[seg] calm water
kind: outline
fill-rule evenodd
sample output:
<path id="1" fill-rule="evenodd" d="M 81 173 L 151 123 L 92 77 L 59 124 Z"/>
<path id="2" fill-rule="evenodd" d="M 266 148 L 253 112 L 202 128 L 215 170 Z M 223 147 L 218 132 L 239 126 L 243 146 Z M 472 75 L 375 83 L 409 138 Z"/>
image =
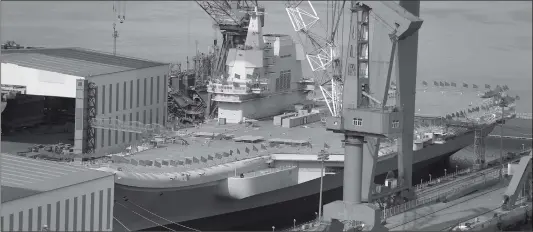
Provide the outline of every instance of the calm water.
<path id="1" fill-rule="evenodd" d="M 425 20 L 420 32 L 418 80 L 449 80 L 469 83 L 499 85 L 507 84 L 521 98 L 517 110 L 521 112 L 532 112 L 532 72 L 531 68 L 532 58 L 532 5 L 531 1 L 515 2 L 458 2 L 421 2 L 421 17 Z M 80 47 L 111 52 L 113 44 L 112 33 L 113 14 L 111 1 L 76 2 L 72 1 L 50 2 L 11 2 L 1 1 L 0 6 L 0 41 L 13 40 L 26 46 L 61 47 Z M 200 52 L 205 52 L 218 33 L 212 29 L 212 19 L 197 5 L 192 1 L 172 2 L 136 1 L 126 3 L 126 22 L 118 26 L 119 34 L 117 52 L 126 55 L 167 62 L 185 62 L 186 56 L 194 55 L 196 43 Z M 284 1 L 266 1 L 262 3 L 267 9 L 264 32 L 295 35 L 284 10 Z M 523 135 L 531 135 L 531 122 L 519 122 L 506 127 L 504 134 Z M 249 229 L 266 230 L 276 223 L 278 228 L 292 225 L 292 218 L 270 221 Z M 504 140 L 504 149 L 511 151 L 531 146 L 531 141 Z M 488 139 L 487 155 L 497 155 L 499 151 L 499 139 Z M 314 5 L 326 24 L 326 2 L 316 1 Z M 473 148 L 469 147 L 459 152 L 456 156 L 469 156 Z M 299 221 L 307 220 L 309 215 L 295 215 Z M 305 64 L 304 73 L 309 76 L 310 69 Z"/>
<path id="2" fill-rule="evenodd" d="M 522 97 L 518 110 L 531 113 L 532 59 L 532 5 L 531 1 L 515 2 L 474 2 L 450 1 L 442 2 L 422 1 L 421 6 L 421 18 L 425 19 L 420 34 L 418 80 L 453 80 L 459 82 L 498 84 L 506 84 Z M 111 1 L 63 1 L 15 2 L 1 1 L 0 41 L 14 40 L 23 45 L 53 47 L 75 46 L 111 52 L 113 44 L 112 33 L 113 14 Z M 194 54 L 196 41 L 200 51 L 205 52 L 215 36 L 220 33 L 213 31 L 211 18 L 193 1 L 160 2 L 152 1 L 135 1 L 126 3 L 126 21 L 118 27 L 120 35 L 117 47 L 118 53 L 166 62 L 185 62 L 186 56 Z M 261 2 L 267 9 L 264 32 L 295 35 L 285 10 L 284 1 L 266 1 Z M 328 24 L 325 1 L 315 1 L 314 4 L 323 24 Z M 309 68 L 304 64 L 306 75 L 310 73 Z"/>

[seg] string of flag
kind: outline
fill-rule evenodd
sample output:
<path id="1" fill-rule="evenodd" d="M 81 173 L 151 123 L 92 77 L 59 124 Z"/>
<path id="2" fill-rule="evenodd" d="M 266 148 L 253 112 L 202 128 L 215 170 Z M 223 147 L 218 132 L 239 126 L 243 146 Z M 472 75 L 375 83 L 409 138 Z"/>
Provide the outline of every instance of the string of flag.
<path id="1" fill-rule="evenodd" d="M 470 84 L 463 82 L 462 85 L 458 85 L 457 82 L 439 81 L 433 81 L 433 86 L 438 87 L 456 87 L 461 86 L 464 88 L 468 88 L 477 89 L 481 88 L 478 86 L 483 86 L 483 85 L 471 84 Z M 495 88 L 495 89 L 499 89 L 505 91 L 509 90 L 508 86 L 506 85 L 502 85 L 504 86 L 497 85 Z M 430 84 L 426 81 L 422 81 L 422 85 L 425 87 L 429 87 Z M 485 89 L 491 89 L 491 85 L 489 84 L 484 84 L 484 86 Z"/>
<path id="2" fill-rule="evenodd" d="M 244 151 L 242 152 L 238 149 L 221 152 L 217 152 L 211 155 L 196 157 L 188 157 L 182 158 L 178 160 L 143 160 L 131 159 L 121 156 L 112 156 L 113 163 L 117 163 L 130 164 L 136 166 L 145 166 L 164 167 L 162 166 L 175 167 L 196 164 L 225 159 L 228 159 L 225 161 L 229 161 L 230 157 L 236 158 L 234 160 L 238 160 L 245 157 L 238 157 L 242 155 L 251 156 L 254 151 L 258 156 L 262 151 L 266 151 L 268 148 L 264 144 L 260 144 L 259 148 L 252 144 L 251 150 L 249 147 L 245 147 Z"/>

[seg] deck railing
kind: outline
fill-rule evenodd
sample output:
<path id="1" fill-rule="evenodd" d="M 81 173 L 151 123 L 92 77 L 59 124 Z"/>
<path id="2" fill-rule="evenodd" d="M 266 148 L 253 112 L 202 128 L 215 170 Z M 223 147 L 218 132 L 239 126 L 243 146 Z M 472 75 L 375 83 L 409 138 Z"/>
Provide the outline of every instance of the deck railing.
<path id="1" fill-rule="evenodd" d="M 258 170 L 250 172 L 244 173 L 243 172 L 244 177 L 253 177 L 262 176 L 267 174 L 274 173 L 280 171 L 291 169 L 297 167 L 295 166 L 290 165 L 286 166 L 282 166 L 271 168 Z"/>
<path id="2" fill-rule="evenodd" d="M 436 193 L 410 201 L 400 205 L 395 206 L 391 208 L 385 209 L 382 212 L 382 221 L 388 218 L 421 206 L 431 203 L 437 202 L 437 200 L 442 199 L 457 193 L 471 186 L 481 183 L 496 179 L 500 177 L 501 169 L 496 169 L 486 173 L 480 176 L 476 176 L 458 183 L 457 185 L 447 189 L 443 191 L 437 191 Z"/>
<path id="3" fill-rule="evenodd" d="M 516 207 L 511 210 L 507 211 L 496 210 L 492 210 L 486 213 L 488 219 L 484 221 L 478 221 L 481 215 L 475 216 L 477 217 L 462 222 L 450 227 L 448 231 L 453 231 L 453 229 L 460 227 L 462 231 L 467 231 L 472 230 L 477 231 L 490 228 L 488 227 L 497 227 L 497 224 L 501 222 L 508 222 L 513 220 L 513 218 L 522 217 L 517 215 L 525 215 L 527 211 L 531 211 L 531 205 L 525 204 L 527 199 L 526 197 L 520 196 L 515 203 Z"/>

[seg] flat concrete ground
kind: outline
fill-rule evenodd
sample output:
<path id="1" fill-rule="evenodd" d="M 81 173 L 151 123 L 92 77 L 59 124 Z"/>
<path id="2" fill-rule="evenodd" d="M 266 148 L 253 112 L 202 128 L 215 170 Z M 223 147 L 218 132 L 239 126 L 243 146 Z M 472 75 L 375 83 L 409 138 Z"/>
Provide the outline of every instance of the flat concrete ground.
<path id="1" fill-rule="evenodd" d="M 482 217 L 493 217 L 492 210 L 501 206 L 503 194 L 508 186 L 501 183 L 490 188 L 458 199 L 447 203 L 439 203 L 420 208 L 388 218 L 386 227 L 392 231 L 415 230 L 440 231 L 476 216 L 479 215 L 481 221 L 486 220 Z"/>

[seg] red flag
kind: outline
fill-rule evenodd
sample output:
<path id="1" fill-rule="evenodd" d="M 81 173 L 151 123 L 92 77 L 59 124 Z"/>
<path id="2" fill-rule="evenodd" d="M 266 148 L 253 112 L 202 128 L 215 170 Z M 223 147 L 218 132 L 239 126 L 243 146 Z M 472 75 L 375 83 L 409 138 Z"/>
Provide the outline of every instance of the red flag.
<path id="1" fill-rule="evenodd" d="M 257 152 L 258 150 L 255 146 L 254 144 L 252 149 L 254 149 L 252 150 Z"/>
<path id="2" fill-rule="evenodd" d="M 236 152 L 238 153 L 236 154 L 240 154 L 240 150 L 238 148 Z"/>
<path id="3" fill-rule="evenodd" d="M 266 145 L 265 147 L 262 143 L 261 145 L 261 149 L 266 150 L 267 150 Z"/>
<path id="4" fill-rule="evenodd" d="M 246 154 L 247 153 L 251 152 L 250 151 L 247 146 L 245 149 Z"/>

